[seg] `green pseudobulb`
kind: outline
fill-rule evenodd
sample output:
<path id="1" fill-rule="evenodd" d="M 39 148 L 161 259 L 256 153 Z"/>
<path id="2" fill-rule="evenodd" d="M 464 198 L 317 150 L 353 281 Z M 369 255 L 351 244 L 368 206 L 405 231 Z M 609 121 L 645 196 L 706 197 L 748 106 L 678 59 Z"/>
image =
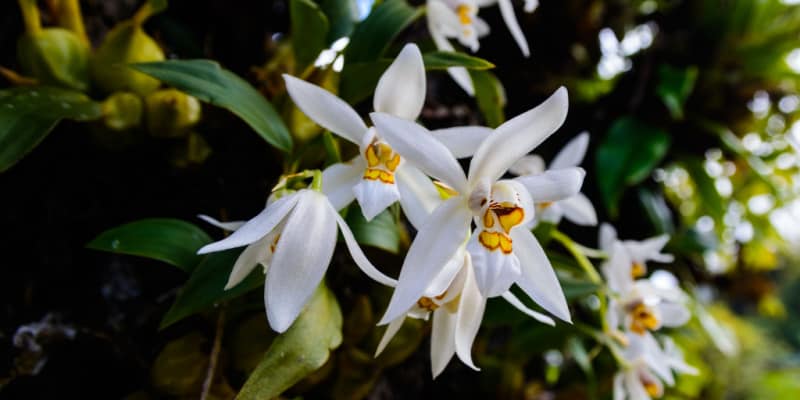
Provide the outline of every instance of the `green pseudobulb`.
<path id="1" fill-rule="evenodd" d="M 129 68 L 126 64 L 161 61 L 165 59 L 164 53 L 154 39 L 144 32 L 141 26 L 133 21 L 126 21 L 113 28 L 106 37 L 91 59 L 91 70 L 92 78 L 99 88 L 108 93 L 119 91 L 130 91 L 144 96 L 158 89 L 161 81 Z"/>
<path id="2" fill-rule="evenodd" d="M 33 33 L 26 33 L 19 38 L 18 45 L 18 59 L 24 74 L 33 77 L 43 84 L 83 91 L 87 91 L 89 87 L 89 75 L 88 71 L 89 55 L 89 48 L 76 34 L 65 29 L 57 28 L 49 28 Z"/>

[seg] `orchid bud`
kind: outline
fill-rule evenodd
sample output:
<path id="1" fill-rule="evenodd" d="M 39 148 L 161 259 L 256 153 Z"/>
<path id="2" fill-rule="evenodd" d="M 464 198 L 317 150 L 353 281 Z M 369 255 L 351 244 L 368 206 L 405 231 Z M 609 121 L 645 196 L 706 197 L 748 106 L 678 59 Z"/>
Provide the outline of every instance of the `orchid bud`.
<path id="1" fill-rule="evenodd" d="M 131 91 L 144 96 L 158 89 L 160 81 L 145 74 L 129 68 L 126 64 L 160 61 L 165 59 L 164 53 L 154 39 L 144 32 L 140 24 L 132 20 L 120 23 L 110 31 L 91 59 L 90 67 L 93 80 L 101 89 L 109 93 L 119 91 Z"/>
<path id="2" fill-rule="evenodd" d="M 194 97 L 186 94 L 175 89 L 162 89 L 148 95 L 145 99 L 146 115 L 148 132 L 153 136 L 160 137 L 175 137 L 184 136 L 189 130 L 193 126 L 200 120 L 202 108 L 200 102 Z"/>
<path id="3" fill-rule="evenodd" d="M 21 36 L 18 42 L 17 52 L 18 58 L 22 71 L 27 75 L 35 78 L 42 84 L 58 86 L 83 91 L 87 91 L 89 85 L 88 68 L 89 48 L 75 33 L 61 28 L 45 28 L 34 32 L 30 31 Z"/>
<path id="4" fill-rule="evenodd" d="M 142 121 L 143 111 L 143 101 L 138 95 L 128 92 L 116 92 L 105 100 L 102 105 L 104 118 L 103 119 L 104 125 L 108 128 L 115 131 L 125 131 L 140 126 Z"/>

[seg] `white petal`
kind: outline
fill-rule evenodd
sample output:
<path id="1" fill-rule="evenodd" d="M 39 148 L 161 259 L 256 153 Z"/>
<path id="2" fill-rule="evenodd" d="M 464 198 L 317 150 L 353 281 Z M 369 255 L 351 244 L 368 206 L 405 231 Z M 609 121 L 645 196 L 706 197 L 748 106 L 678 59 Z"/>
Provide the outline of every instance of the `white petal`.
<path id="1" fill-rule="evenodd" d="M 431 337 L 431 365 L 433 378 L 436 378 L 445 368 L 455 353 L 455 333 L 457 322 L 457 318 L 455 313 L 449 313 L 443 306 L 433 312 L 433 317 Z"/>
<path id="2" fill-rule="evenodd" d="M 629 337 L 631 346 L 641 346 L 643 349 L 643 357 L 648 367 L 654 372 L 665 382 L 670 386 L 674 384 L 674 378 L 667 362 L 667 358 L 659 344 L 650 332 L 647 332 L 643 335 L 630 335 Z"/>
<path id="3" fill-rule="evenodd" d="M 511 165 L 509 169 L 510 174 L 519 175 L 517 176 L 539 174 L 545 171 L 545 162 L 540 156 L 533 154 L 524 156 Z"/>
<path id="4" fill-rule="evenodd" d="M 272 255 L 271 246 L 276 234 L 272 234 L 266 236 L 262 239 L 246 247 L 244 251 L 240 254 L 236 261 L 225 286 L 225 290 L 235 287 L 245 279 L 260 262 L 268 265 Z"/>
<path id="5" fill-rule="evenodd" d="M 433 210 L 443 202 L 436 187 L 430 179 L 418 169 L 408 163 L 402 163 L 395 172 L 396 184 L 400 194 L 400 202 L 403 212 L 414 227 L 418 230 L 433 211 Z"/>
<path id="6" fill-rule="evenodd" d="M 460 293 L 461 287 L 456 282 L 454 286 L 454 281 L 459 272 L 463 274 L 465 261 L 465 251 L 458 251 L 445 265 L 437 275 L 433 279 L 424 292 L 424 296 L 432 298 L 439 296 L 446 291 L 448 292 L 446 296 L 450 297 L 458 294 L 456 293 L 452 293 L 455 285 L 457 290 Z"/>
<path id="7" fill-rule="evenodd" d="M 376 268 L 367 258 L 358 244 L 351 230 L 342 217 L 334 211 L 335 217 L 341 233 L 350 254 L 357 266 L 369 277 L 379 283 L 389 286 L 396 286 L 397 281 L 385 275 Z"/>
<path id="8" fill-rule="evenodd" d="M 670 236 L 666 234 L 658 236 L 646 239 L 642 241 L 625 241 L 625 244 L 631 253 L 631 255 L 636 261 L 643 262 L 650 260 L 667 263 L 672 262 L 674 258 L 671 254 L 661 254 L 660 252 L 667 243 L 669 242 Z"/>
<path id="9" fill-rule="evenodd" d="M 466 179 L 463 171 L 452 153 L 425 128 L 411 121 L 383 113 L 371 113 L 370 115 L 381 137 L 402 157 L 425 173 L 444 182 L 458 191 L 463 192 L 466 187 Z"/>
<path id="10" fill-rule="evenodd" d="M 458 251 L 465 241 L 469 232 L 471 213 L 466 206 L 464 198 L 459 196 L 449 199 L 434 211 L 419 231 L 409 249 L 403 264 L 396 289 L 393 294 L 386 312 L 379 324 L 385 324 L 403 314 L 414 304 L 418 301 L 434 278 Z"/>
<path id="11" fill-rule="evenodd" d="M 374 111 L 383 112 L 407 119 L 414 120 L 419 116 L 424 103 L 426 92 L 426 84 L 425 69 L 421 53 L 415 44 L 411 43 L 406 45 L 381 77 L 375 90 L 374 99 Z"/>
<path id="12" fill-rule="evenodd" d="M 688 322 L 691 317 L 691 313 L 684 304 L 664 302 L 658 305 L 661 316 L 661 322 L 663 326 L 670 327 L 678 327 Z"/>
<path id="13" fill-rule="evenodd" d="M 336 210 L 340 210 L 350 204 L 354 199 L 353 187 L 360 182 L 364 172 L 365 167 L 365 163 L 362 156 L 357 156 L 346 163 L 336 163 L 326 168 L 322 173 L 322 191 L 327 197 Z"/>
<path id="14" fill-rule="evenodd" d="M 395 184 L 387 183 L 377 180 L 361 179 L 352 190 L 361 208 L 362 213 L 366 220 L 370 221 L 389 206 L 400 199 L 400 192 Z"/>
<path id="15" fill-rule="evenodd" d="M 632 261 L 624 247 L 620 242 L 612 242 L 610 250 L 606 250 L 609 252 L 609 258 L 603 266 L 602 270 L 609 287 L 610 291 L 620 294 L 625 294 L 631 291 L 634 283 L 631 273 Z"/>
<path id="16" fill-rule="evenodd" d="M 402 326 L 402 325 L 406 317 L 404 314 L 391 322 L 387 327 L 379 343 L 375 353 L 373 357 L 378 357 L 382 352 L 391 340 L 396 334 Z"/>
<path id="17" fill-rule="evenodd" d="M 467 247 L 470 254 L 475 274 L 475 280 L 480 291 L 486 298 L 499 296 L 508 291 L 515 281 L 519 280 L 521 274 L 520 267 L 520 262 L 514 254 L 505 254 L 499 250 L 490 251 L 481 244 L 478 239 L 478 233 L 474 232 Z"/>
<path id="18" fill-rule="evenodd" d="M 530 152 L 559 128 L 566 118 L 569 102 L 566 89 L 562 87 L 540 105 L 502 124 L 481 145 L 476 152 L 469 169 L 469 178 L 472 185 L 484 179 L 494 182 L 503 175 L 513 163 Z"/>
<path id="19" fill-rule="evenodd" d="M 587 226 L 596 226 L 598 222 L 596 212 L 590 200 L 583 193 L 579 193 L 573 196 L 557 203 L 562 210 L 565 218 L 578 225 Z"/>
<path id="20" fill-rule="evenodd" d="M 335 248 L 337 235 L 336 222 L 337 213 L 333 210 L 324 195 L 310 190 L 297 204 L 296 208 L 289 216 L 277 244 L 270 269 L 266 277 L 265 290 L 265 301 L 268 320 L 272 328 L 280 333 L 289 328 L 313 294 L 327 270 Z"/>
<path id="21" fill-rule="evenodd" d="M 514 254 L 518 257 L 522 274 L 517 284 L 540 306 L 558 318 L 566 322 L 571 322 L 570 312 L 565 297 L 555 273 L 544 251 L 532 233 L 522 229 L 512 229 L 511 234 L 513 241 Z"/>
<path id="22" fill-rule="evenodd" d="M 625 374 L 625 386 L 627 390 L 628 394 L 628 400 L 651 400 L 651 398 L 648 394 L 639 377 L 639 372 L 634 371 L 630 371 Z"/>
<path id="23" fill-rule="evenodd" d="M 455 23 L 458 27 L 458 20 L 456 15 L 442 1 L 428 1 L 427 6 L 428 24 L 428 28 L 432 38 L 438 50 L 445 51 L 456 51 L 442 32 L 439 26 L 443 20 L 447 23 Z M 474 89 L 471 78 L 466 68 L 460 67 L 452 67 L 447 69 L 447 71 L 460 87 L 471 96 L 474 96 Z"/>
<path id="24" fill-rule="evenodd" d="M 469 271 L 471 270 L 467 264 L 467 271 L 466 280 L 459 302 L 457 314 L 457 320 L 455 332 L 455 351 L 461 361 L 474 370 L 480 370 L 474 364 L 471 355 L 472 344 L 478 332 L 485 308 L 486 300 L 480 293 L 473 275 Z"/>
<path id="25" fill-rule="evenodd" d="M 585 172 L 582 168 L 576 167 L 554 170 L 548 170 L 541 174 L 520 176 L 512 180 L 522 184 L 528 191 L 536 203 L 560 201 L 571 197 L 579 193 L 581 187 L 585 176 Z"/>
<path id="26" fill-rule="evenodd" d="M 486 21 L 476 15 L 473 18 L 473 25 L 476 34 L 479 38 L 488 35 L 490 32 L 490 27 Z"/>
<path id="27" fill-rule="evenodd" d="M 451 77 L 469 96 L 474 97 L 475 91 L 471 76 L 466 68 L 462 67 L 451 67 L 447 68 L 447 72 Z"/>
<path id="28" fill-rule="evenodd" d="M 323 127 L 345 139 L 360 146 L 363 135 L 367 132 L 367 127 L 357 113 L 346 102 L 324 89 L 320 87 L 289 75 L 284 74 L 287 92 L 298 107 L 310 118 Z"/>
<path id="29" fill-rule="evenodd" d="M 528 44 L 517 20 L 511 0 L 498 0 L 498 4 L 503 18 L 510 32 L 520 48 L 525 57 L 529 57 L 530 53 Z"/>
<path id="30" fill-rule="evenodd" d="M 215 219 L 207 215 L 201 214 L 197 216 L 198 218 L 214 226 L 222 229 L 228 231 L 234 231 L 238 229 L 248 221 L 238 221 L 222 222 Z"/>
<path id="31" fill-rule="evenodd" d="M 550 169 L 559 169 L 579 166 L 583 160 L 589 144 L 589 136 L 588 132 L 582 132 L 567 143 L 561 151 L 555 156 L 550 165 Z"/>
<path id="32" fill-rule="evenodd" d="M 264 237 L 278 225 L 295 206 L 301 198 L 305 197 L 305 191 L 300 191 L 281 198 L 270 204 L 260 213 L 255 217 L 250 220 L 225 239 L 207 245 L 198 250 L 198 254 L 204 254 L 239 247 L 250 244 Z"/>
<path id="33" fill-rule="evenodd" d="M 617 233 L 614 227 L 608 223 L 604 223 L 600 225 L 599 233 L 599 237 L 598 242 L 601 249 L 606 252 L 610 252 L 612 250 L 613 244 L 617 239 Z"/>
<path id="34" fill-rule="evenodd" d="M 524 9 L 525 12 L 530 13 L 534 11 L 538 8 L 539 4 L 539 0 L 525 0 Z"/>
<path id="35" fill-rule="evenodd" d="M 456 158 L 464 158 L 472 156 L 485 138 L 489 136 L 493 131 L 491 128 L 478 126 L 462 126 L 430 131 L 434 136 L 447 147 Z"/>
<path id="36" fill-rule="evenodd" d="M 626 393 L 624 385 L 624 373 L 619 372 L 614 375 L 613 384 L 613 400 L 626 400 Z"/>
<path id="37" fill-rule="evenodd" d="M 555 326 L 555 321 L 551 318 L 541 313 L 535 311 L 526 306 L 523 302 L 516 297 L 512 292 L 509 291 L 502 294 L 502 297 L 510 304 L 519 310 L 527 315 L 532 317 L 538 321 L 548 325 Z"/>

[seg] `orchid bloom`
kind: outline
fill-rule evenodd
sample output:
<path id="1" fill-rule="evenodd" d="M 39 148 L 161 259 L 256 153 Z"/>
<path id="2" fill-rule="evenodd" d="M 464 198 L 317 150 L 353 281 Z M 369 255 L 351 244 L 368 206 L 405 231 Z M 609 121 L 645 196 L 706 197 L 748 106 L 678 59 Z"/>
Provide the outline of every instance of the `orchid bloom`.
<path id="1" fill-rule="evenodd" d="M 590 200 L 583 193 L 579 193 L 574 196 L 557 202 L 543 203 L 537 204 L 539 213 L 536 219 L 550 222 L 556 224 L 564 217 L 577 225 L 590 226 L 597 226 L 597 214 Z M 589 132 L 583 132 L 571 140 L 554 158 L 549 167 L 554 170 L 580 166 L 585 156 L 589 141 Z M 537 155 L 529 155 L 522 158 L 509 169 L 512 174 L 523 176 L 542 173 L 545 169 L 545 162 Z"/>
<path id="2" fill-rule="evenodd" d="M 699 372 L 684 361 L 683 356 L 680 351 L 671 339 L 667 337 L 663 338 L 664 345 L 663 349 L 652 335 L 641 336 L 629 334 L 630 343 L 623 352 L 623 356 L 628 365 L 623 366 L 621 371 L 614 376 L 613 389 L 614 400 L 648 400 L 661 397 L 664 392 L 664 383 L 671 387 L 675 383 L 673 371 L 685 374 L 695 375 Z"/>
<path id="3" fill-rule="evenodd" d="M 616 255 L 618 259 L 613 267 L 613 274 L 608 274 L 608 283 L 612 290 L 619 290 L 619 286 L 629 277 L 635 279 L 646 275 L 647 271 L 646 261 L 654 261 L 667 264 L 675 259 L 672 255 L 660 252 L 669 240 L 669 236 L 665 234 L 639 241 L 628 240 L 620 241 L 617 236 L 616 230 L 609 224 L 603 223 L 600 228 L 599 239 L 600 248 L 609 255 L 609 260 L 613 260 Z M 616 254 L 616 247 L 620 249 L 621 254 Z M 607 268 L 610 263 L 606 263 Z"/>
<path id="4" fill-rule="evenodd" d="M 477 15 L 479 8 L 488 6 L 497 3 L 504 21 L 525 57 L 530 55 L 528 44 L 517 20 L 511 0 L 427 0 L 427 22 L 429 31 L 437 49 L 445 51 L 456 51 L 448 39 L 452 38 L 457 40 L 460 44 L 475 52 L 479 49 L 479 38 L 487 35 L 490 31 L 489 25 Z M 469 74 L 464 67 L 450 67 L 447 71 L 455 81 L 470 95 L 474 95 L 474 88 Z M 538 0 L 526 0 L 524 8 L 525 12 L 533 12 L 538 5 Z"/>
<path id="5" fill-rule="evenodd" d="M 426 290 L 457 252 L 465 246 L 470 255 L 479 292 L 485 297 L 504 295 L 515 282 L 536 302 L 546 310 L 564 321 L 570 321 L 569 309 L 558 280 L 543 249 L 530 231 L 523 226 L 534 214 L 533 197 L 540 201 L 555 201 L 570 197 L 579 191 L 585 172 L 578 167 L 511 179 L 500 179 L 515 161 L 532 150 L 554 132 L 565 121 L 568 104 L 567 89 L 561 88 L 541 105 L 504 123 L 482 141 L 471 162 L 467 177 L 449 150 L 423 127 L 411 121 L 383 113 L 371 113 L 372 120 L 387 142 L 397 151 L 428 175 L 450 187 L 455 194 L 435 209 L 421 226 L 407 253 L 397 285 L 387 310 L 380 323 L 386 324 L 406 313 L 412 305 L 425 295 Z M 470 240 L 473 218 L 477 227 Z"/>
<path id="6" fill-rule="evenodd" d="M 219 223 L 206 217 L 206 220 L 225 229 L 236 229 L 231 235 L 224 239 L 204 246 L 197 253 L 204 254 L 243 246 L 247 246 L 236 261 L 224 289 L 230 289 L 243 281 L 258 264 L 262 265 L 266 274 L 264 295 L 267 317 L 271 327 L 278 332 L 284 332 L 292 324 L 323 278 L 330 263 L 337 240 L 337 226 L 354 261 L 369 277 L 385 285 L 394 286 L 396 281 L 386 276 L 371 264 L 361 250 L 348 226 L 324 194 L 312 189 L 303 189 L 270 202 L 262 212 L 245 223 Z"/>
<path id="7" fill-rule="evenodd" d="M 395 201 L 399 201 L 405 214 L 414 225 L 421 224 L 435 206 L 439 194 L 432 182 L 414 166 L 406 162 L 381 136 L 380 130 L 367 127 L 357 113 L 344 101 L 322 88 L 289 75 L 284 75 L 288 93 L 299 108 L 315 122 L 339 136 L 359 146 L 360 155 L 347 162 L 334 164 L 323 171 L 322 190 L 329 198 L 335 209 L 341 209 L 357 199 L 365 219 L 371 220 Z M 425 70 L 421 54 L 415 44 L 407 44 L 381 77 L 375 90 L 374 110 L 409 119 L 416 119 L 422 110 L 426 91 Z M 490 133 L 492 129 L 481 127 L 455 127 L 431 132 L 437 140 L 445 144 L 456 157 L 469 157 L 483 138 Z"/>

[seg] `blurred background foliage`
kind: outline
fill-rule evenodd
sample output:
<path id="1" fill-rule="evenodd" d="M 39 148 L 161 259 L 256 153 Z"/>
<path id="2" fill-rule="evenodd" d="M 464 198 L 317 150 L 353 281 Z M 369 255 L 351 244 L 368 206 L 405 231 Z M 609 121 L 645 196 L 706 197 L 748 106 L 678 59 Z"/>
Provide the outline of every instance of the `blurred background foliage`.
<path id="1" fill-rule="evenodd" d="M 614 359 L 579 326 L 544 327 L 500 302 L 491 301 L 474 350 L 480 374 L 455 361 L 435 382 L 429 378 L 427 324 L 409 320 L 380 358 L 372 356 L 383 329 L 373 327 L 388 300 L 389 290 L 369 284 L 343 256 L 335 257 L 326 282 L 299 321 L 320 334 L 304 339 L 300 327 L 278 338 L 266 325 L 257 275 L 225 298 L 207 283 L 223 280 L 235 252 L 199 258 L 192 251 L 212 239 L 201 228 L 172 220 L 145 220 L 134 229 L 163 233 L 188 251 L 160 255 L 156 261 L 119 254 L 150 255 L 127 249 L 118 232 L 97 233 L 142 217 L 169 216 L 192 222 L 198 212 L 241 220 L 257 213 L 279 175 L 348 158 L 357 151 L 314 125 L 288 100 L 280 75 L 289 72 L 337 92 L 363 112 L 370 109 L 369 95 L 382 70 L 407 40 L 417 42 L 425 54 L 430 89 L 421 120 L 429 127 L 479 123 L 492 126 L 537 104 L 558 85 L 567 85 L 573 102 L 565 126 L 536 152 L 548 159 L 579 131 L 591 132 L 585 189 L 605 220 L 615 223 L 623 238 L 642 238 L 665 232 L 673 236 L 666 250 L 678 256 L 669 267 L 696 299 L 696 317 L 685 327 L 670 332 L 700 376 L 682 376 L 665 399 L 793 399 L 800 393 L 800 257 L 800 170 L 800 6 L 789 0 L 544 0 L 533 14 L 517 12 L 533 56 L 523 59 L 494 6 L 479 13 L 494 28 L 475 55 L 493 66 L 469 59 L 478 95 L 470 99 L 441 69 L 454 61 L 436 57 L 417 1 L 305 0 L 281 1 L 172 1 L 166 10 L 132 24 L 143 2 L 134 0 L 80 1 L 93 60 L 111 56 L 102 43 L 130 28 L 150 56 L 135 60 L 211 58 L 257 87 L 287 126 L 295 147 L 281 147 L 280 128 L 246 120 L 261 136 L 220 108 L 194 104 L 195 98 L 141 78 L 131 87 L 115 87 L 123 78 L 96 78 L 93 84 L 70 81 L 65 85 L 88 95 L 79 99 L 87 114 L 43 116 L 49 124 L 67 118 L 35 151 L 0 176 L 0 225 L 5 228 L 0 250 L 4 257 L 0 316 L 0 398 L 193 398 L 272 397 L 295 398 L 378 399 L 447 397 L 545 399 L 609 398 Z M 412 233 L 393 209 L 367 224 L 353 208 L 346 218 L 376 264 L 395 275 Z M 598 300 L 569 251 L 551 235 L 553 227 L 540 226 L 536 234 L 547 245 L 578 320 L 592 324 Z M 0 3 L 0 65 L 8 72 L 26 68 L 17 43 L 25 28 L 16 3 Z M 596 247 L 596 230 L 565 224 L 559 228 L 580 244 Z M 43 22 L 56 22 L 51 1 L 41 2 Z M 284 357 L 299 347 L 303 343 L 303 362 L 286 364 Z M 10 72 L 3 87 L 21 82 Z M 263 140 L 289 151 L 285 158 Z M 177 117 L 158 104 L 177 106 Z M 143 114 L 132 126 L 124 117 Z M 115 254 L 91 252 L 86 246 Z"/>

